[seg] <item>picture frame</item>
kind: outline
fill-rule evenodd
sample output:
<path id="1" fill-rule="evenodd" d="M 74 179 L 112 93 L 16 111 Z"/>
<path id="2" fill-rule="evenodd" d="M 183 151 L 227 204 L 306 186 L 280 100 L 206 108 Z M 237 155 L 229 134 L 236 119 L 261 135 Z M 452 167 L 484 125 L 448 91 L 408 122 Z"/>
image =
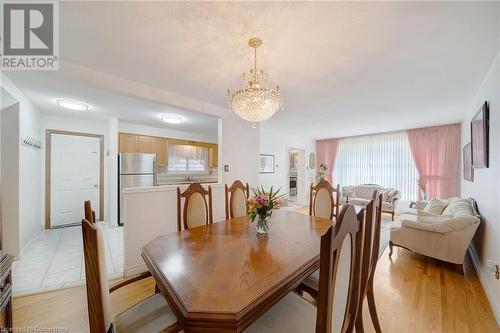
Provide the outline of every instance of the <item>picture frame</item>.
<path id="1" fill-rule="evenodd" d="M 311 152 L 309 156 L 309 167 L 310 169 L 314 169 L 316 166 L 316 157 L 315 153 Z"/>
<path id="2" fill-rule="evenodd" d="M 463 179 L 471 182 L 474 182 L 474 169 L 472 166 L 472 147 L 471 142 L 468 142 L 463 148 Z"/>
<path id="3" fill-rule="evenodd" d="M 259 172 L 262 174 L 270 174 L 275 173 L 275 155 L 269 154 L 259 154 L 260 170 Z"/>
<path id="4" fill-rule="evenodd" d="M 489 114 L 488 103 L 485 101 L 479 110 L 472 119 L 471 124 L 471 134 L 472 168 L 488 168 L 489 164 Z"/>

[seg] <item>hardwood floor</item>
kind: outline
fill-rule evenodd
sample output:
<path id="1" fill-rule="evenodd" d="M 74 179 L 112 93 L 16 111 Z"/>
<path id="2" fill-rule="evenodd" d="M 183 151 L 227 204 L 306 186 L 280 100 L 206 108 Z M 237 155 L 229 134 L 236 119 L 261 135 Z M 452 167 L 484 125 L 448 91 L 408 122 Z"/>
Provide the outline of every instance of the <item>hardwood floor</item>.
<path id="1" fill-rule="evenodd" d="M 455 270 L 454 266 L 415 254 L 396 247 L 392 260 L 388 256 L 388 248 L 379 260 L 375 278 L 375 296 L 382 329 L 384 333 L 398 333 L 402 332 L 415 333 L 434 332 L 453 333 L 472 332 L 489 333 L 500 332 L 480 283 L 470 261 L 466 263 L 466 276 L 459 275 Z M 66 327 L 70 333 L 88 332 L 88 326 L 85 287 L 76 287 L 70 289 L 24 297 L 14 299 L 14 325 L 18 327 L 29 326 Z M 152 279 L 147 279 L 124 288 L 112 294 L 112 304 L 114 312 L 118 314 L 126 309 L 131 305 L 153 293 L 154 285 Z M 366 304 L 364 314 L 365 328 L 367 332 L 374 332 Z"/>

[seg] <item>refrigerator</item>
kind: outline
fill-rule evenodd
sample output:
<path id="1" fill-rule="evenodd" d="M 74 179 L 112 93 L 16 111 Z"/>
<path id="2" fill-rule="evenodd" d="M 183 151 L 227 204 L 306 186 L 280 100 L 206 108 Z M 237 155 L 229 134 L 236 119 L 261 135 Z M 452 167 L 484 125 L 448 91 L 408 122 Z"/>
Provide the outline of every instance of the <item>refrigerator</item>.
<path id="1" fill-rule="evenodd" d="M 130 153 L 120 153 L 118 159 L 118 189 L 119 193 L 118 208 L 118 225 L 124 225 L 124 212 L 123 189 L 127 188 L 148 187 L 157 186 L 157 175 L 156 154 Z"/>

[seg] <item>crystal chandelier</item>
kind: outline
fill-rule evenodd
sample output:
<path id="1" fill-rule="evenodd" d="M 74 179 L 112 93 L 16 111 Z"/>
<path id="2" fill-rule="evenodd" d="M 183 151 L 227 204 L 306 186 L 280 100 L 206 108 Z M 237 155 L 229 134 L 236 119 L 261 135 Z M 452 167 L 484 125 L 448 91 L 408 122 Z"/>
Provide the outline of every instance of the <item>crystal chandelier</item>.
<path id="1" fill-rule="evenodd" d="M 248 45 L 254 49 L 254 68 L 247 73 L 243 73 L 243 79 L 246 83 L 248 79 L 248 86 L 233 93 L 228 90 L 228 100 L 232 109 L 238 116 L 247 121 L 255 123 L 267 120 L 275 114 L 279 109 L 283 109 L 283 98 L 279 91 L 278 85 L 275 89 L 268 89 L 268 83 L 267 76 L 262 69 L 257 71 L 257 48 L 262 45 L 262 39 L 255 37 L 249 40 Z"/>

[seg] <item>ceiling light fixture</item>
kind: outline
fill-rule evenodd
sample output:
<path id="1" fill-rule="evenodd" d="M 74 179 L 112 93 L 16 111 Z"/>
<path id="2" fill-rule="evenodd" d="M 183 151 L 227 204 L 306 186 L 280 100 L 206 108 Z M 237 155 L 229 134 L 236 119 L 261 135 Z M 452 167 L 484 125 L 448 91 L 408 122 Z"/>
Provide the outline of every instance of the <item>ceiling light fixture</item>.
<path id="1" fill-rule="evenodd" d="M 162 121 L 167 123 L 170 124 L 181 124 L 184 120 L 185 119 L 181 116 L 173 114 L 168 114 L 166 115 L 162 115 L 161 118 Z"/>
<path id="2" fill-rule="evenodd" d="M 228 90 L 228 100 L 232 109 L 238 116 L 247 121 L 254 123 L 264 121 L 273 116 L 278 110 L 283 109 L 283 96 L 280 94 L 278 85 L 275 89 L 268 89 L 268 76 L 262 69 L 257 71 L 257 48 L 262 45 L 262 39 L 255 37 L 249 40 L 248 45 L 254 49 L 254 68 L 248 73 L 243 73 L 243 80 L 246 82 L 249 78 L 248 86 L 233 93 Z"/>
<path id="3" fill-rule="evenodd" d="M 68 109 L 80 111 L 85 111 L 89 109 L 89 105 L 85 103 L 78 101 L 66 99 L 57 99 L 56 102 L 58 106 Z"/>

